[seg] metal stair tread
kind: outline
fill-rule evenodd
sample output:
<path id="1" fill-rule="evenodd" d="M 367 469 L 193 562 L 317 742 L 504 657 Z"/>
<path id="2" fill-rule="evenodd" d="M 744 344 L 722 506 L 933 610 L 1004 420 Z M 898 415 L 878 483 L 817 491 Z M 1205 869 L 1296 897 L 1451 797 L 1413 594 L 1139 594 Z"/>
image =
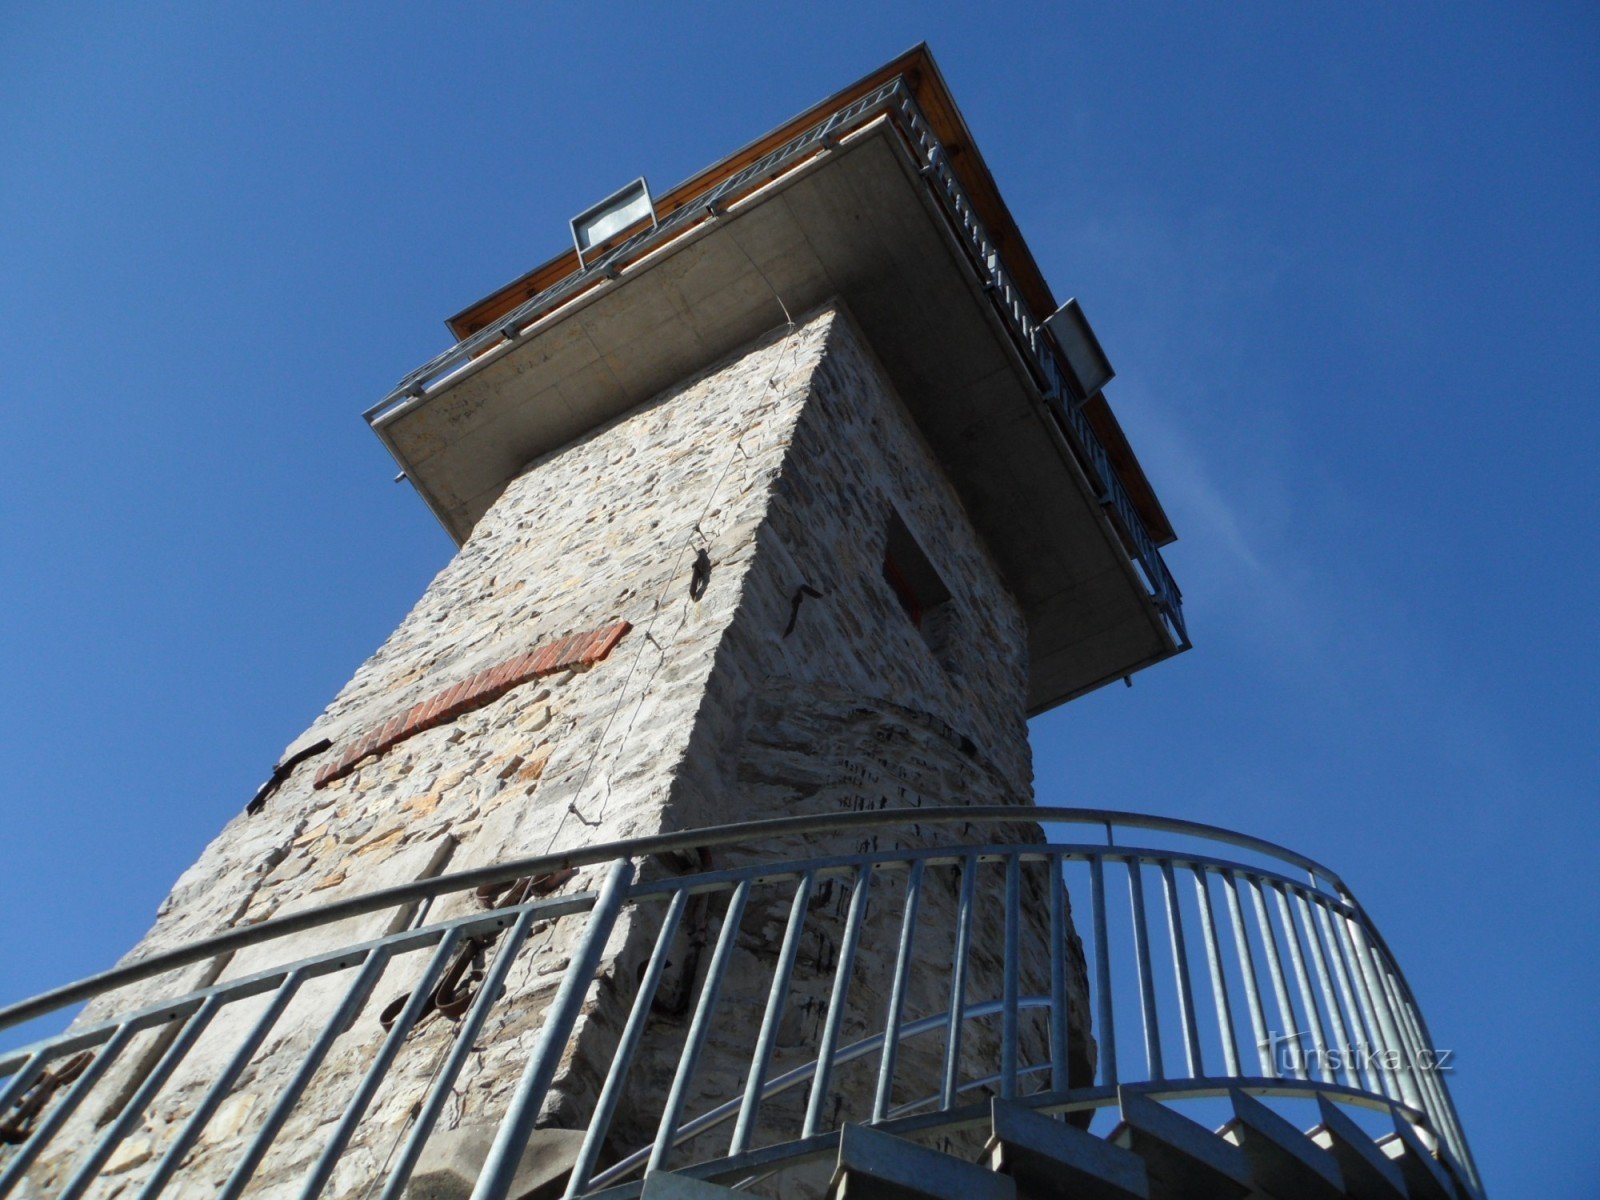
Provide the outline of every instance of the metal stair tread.
<path id="1" fill-rule="evenodd" d="M 1141 1156 L 1150 1176 L 1152 1200 L 1225 1200 L 1232 1197 L 1242 1200 L 1254 1191 L 1248 1161 L 1242 1150 L 1224 1141 L 1209 1129 L 1136 1092 L 1119 1089 L 1122 1120 L 1108 1140 Z"/>
<path id="2" fill-rule="evenodd" d="M 1282 1200 L 1342 1200 L 1347 1195 L 1342 1173 L 1334 1156 L 1314 1143 L 1296 1126 L 1250 1095 L 1233 1088 L 1228 1095 L 1236 1115 L 1227 1128 L 1238 1135 L 1257 1189 Z"/>
<path id="3" fill-rule="evenodd" d="M 1136 1155 L 1071 1124 L 1051 1119 L 1029 1107 L 995 1099 L 991 1108 L 992 1135 L 985 1151 L 991 1169 L 1014 1178 L 1020 1195 L 1030 1200 L 1146 1200 L 1151 1195 L 1145 1163 Z"/>
<path id="4" fill-rule="evenodd" d="M 646 1175 L 639 1200 L 726 1200 L 730 1198 L 747 1197 L 749 1193 L 744 1193 L 693 1177 L 672 1172 L 652 1171 Z"/>
<path id="5" fill-rule="evenodd" d="M 1017 1200 L 1015 1182 L 984 1167 L 865 1126 L 846 1124 L 841 1131 L 836 1169 L 827 1195 L 832 1200 Z"/>
<path id="6" fill-rule="evenodd" d="M 1316 1135 L 1319 1131 L 1328 1143 L 1326 1148 L 1340 1165 L 1347 1192 L 1355 1200 L 1409 1200 L 1409 1192 L 1399 1167 L 1384 1155 L 1372 1138 L 1330 1100 L 1318 1096 L 1321 1124 L 1313 1133 L 1313 1143 L 1321 1144 Z"/>
<path id="7" fill-rule="evenodd" d="M 1460 1193 L 1444 1168 L 1435 1157 L 1422 1143 L 1408 1121 L 1396 1112 L 1393 1117 L 1395 1133 L 1391 1139 L 1382 1140 L 1377 1144 L 1382 1151 L 1398 1164 L 1412 1200 L 1459 1200 Z M 1399 1153 L 1390 1153 L 1393 1147 L 1399 1147 Z"/>

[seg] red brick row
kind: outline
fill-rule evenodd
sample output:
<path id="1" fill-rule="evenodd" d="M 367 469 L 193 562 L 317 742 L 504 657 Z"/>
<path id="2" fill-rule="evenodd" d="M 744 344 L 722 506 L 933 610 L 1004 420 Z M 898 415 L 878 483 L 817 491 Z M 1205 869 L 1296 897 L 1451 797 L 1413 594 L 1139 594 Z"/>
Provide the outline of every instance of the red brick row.
<path id="1" fill-rule="evenodd" d="M 598 629 L 574 634 L 493 666 L 425 700 L 365 733 L 322 767 L 313 783 L 319 789 L 351 773 L 364 758 L 381 754 L 411 736 L 449 722 L 466 713 L 486 705 L 526 682 L 567 669 L 590 666 L 605 659 L 632 626 L 625 620 Z"/>

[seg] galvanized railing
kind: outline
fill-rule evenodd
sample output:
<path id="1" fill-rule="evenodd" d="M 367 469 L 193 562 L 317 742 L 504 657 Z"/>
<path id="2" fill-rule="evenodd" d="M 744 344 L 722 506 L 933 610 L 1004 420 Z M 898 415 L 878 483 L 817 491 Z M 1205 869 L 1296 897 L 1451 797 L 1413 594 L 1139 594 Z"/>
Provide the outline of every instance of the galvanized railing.
<path id="1" fill-rule="evenodd" d="M 534 322 L 589 289 L 617 279 L 625 266 L 697 225 L 717 218 L 743 197 L 781 173 L 830 148 L 849 133 L 884 115 L 891 117 L 955 232 L 1102 504 L 1111 513 L 1176 650 L 1190 648 L 1183 616 L 1181 593 L 1086 415 L 1053 339 L 1029 305 L 1004 266 L 1000 252 L 948 162 L 945 150 L 902 79 L 895 79 L 842 108 L 646 229 L 637 233 L 405 376 L 387 397 L 363 415 L 389 446 L 384 426 L 416 404 L 488 365 L 516 345 Z"/>
<path id="2" fill-rule="evenodd" d="M 241 1195 L 294 1117 L 337 1038 L 362 1030 L 360 1070 L 316 1086 L 338 1088 L 339 1119 L 315 1128 L 315 1157 L 295 1179 L 301 1198 L 320 1196 L 364 1122 L 380 1116 L 382 1084 L 415 1053 L 412 1035 L 456 952 L 473 938 L 492 946 L 480 985 L 455 1022 L 420 1103 L 397 1119 L 404 1132 L 369 1193 L 398 1199 L 487 1025 L 527 1001 L 504 988 L 535 927 L 566 933 L 571 956 L 503 1113 L 474 1197 L 502 1198 L 597 988 L 617 989 L 627 1016 L 602 1053 L 606 1078 L 581 1116 L 582 1142 L 566 1195 L 635 1195 L 643 1169 L 669 1167 L 727 1181 L 756 1178 L 830 1153 L 846 1120 L 924 1136 L 980 1125 L 989 1094 L 1063 1113 L 1116 1105 L 1119 1085 L 1170 1101 L 1202 1100 L 1234 1087 L 1277 1097 L 1313 1097 L 1400 1113 L 1476 1191 L 1476 1172 L 1415 998 L 1377 930 L 1336 875 L 1308 859 L 1263 841 L 1194 823 L 1095 810 L 1002 807 L 903 810 L 792 818 L 614 843 L 416 882 L 253 926 L 119 968 L 0 1011 L 0 1031 L 132 984 L 250 947 L 254 962 L 289 937 L 365 914 L 395 911 L 569 868 L 598 868 L 596 891 L 539 898 L 391 934 L 189 992 L 0 1055 L 0 1120 L 17 1113 L 44 1079 L 69 1077 L 30 1112 L 26 1141 L 0 1149 L 0 1196 L 9 1195 L 43 1156 L 59 1160 L 52 1196 L 84 1196 L 219 1014 L 250 998 L 266 998 L 202 1093 L 186 1097 L 182 1121 L 125 1194 L 149 1199 L 182 1177 L 185 1161 L 298 992 L 315 979 L 346 981 L 274 1076 L 284 1080 L 261 1120 L 241 1136 L 218 1195 Z M 816 1035 L 776 1053 L 804 938 L 822 922 L 838 937 L 831 963 L 806 962 L 827 1002 Z M 854 852 L 652 878 L 652 867 L 694 851 L 743 853 L 796 836 L 854 841 Z M 758 954 L 765 1005 L 731 1002 L 722 994 L 752 900 L 786 912 L 782 935 Z M 716 934 L 704 971 L 691 973 L 683 1016 L 666 1034 L 652 1013 L 691 906 Z M 139 1035 L 163 1027 L 170 1037 L 92 1132 L 73 1118 Z M 697 1107 L 695 1080 L 713 1030 L 750 1046 L 741 1087 Z M 646 1103 L 649 1134 L 621 1153 L 614 1144 L 619 1110 L 639 1128 L 638 1056 L 667 1037 L 672 1086 Z M 1024 817 L 1106 836 L 1072 843 L 926 844 L 973 827 L 995 829 Z M 428 962 L 386 1033 L 379 1033 L 372 996 L 388 965 L 411 953 Z M 607 967 L 625 913 L 653 935 L 635 975 Z M 912 976 L 920 971 L 944 999 L 933 1011 L 908 1011 Z M 882 1005 L 861 1002 L 864 950 L 877 965 Z M 844 887 L 837 912 L 818 911 L 818 891 Z M 918 845 L 878 850 L 877 842 L 913 832 Z M 892 945 L 863 944 L 869 926 L 894 939 Z M 1092 1045 L 1072 996 L 1093 1013 Z M 1119 844 L 1116 831 L 1138 830 L 1144 845 Z M 939 895 L 953 919 L 927 917 Z M 1086 953 L 1077 961 L 1074 923 Z"/>

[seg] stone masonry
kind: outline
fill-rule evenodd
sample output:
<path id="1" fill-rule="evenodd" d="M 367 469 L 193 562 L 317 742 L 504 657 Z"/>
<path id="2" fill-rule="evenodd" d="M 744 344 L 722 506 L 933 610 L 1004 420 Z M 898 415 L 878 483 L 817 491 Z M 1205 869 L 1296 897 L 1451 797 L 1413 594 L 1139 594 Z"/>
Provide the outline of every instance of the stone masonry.
<path id="1" fill-rule="evenodd" d="M 1024 717 L 1028 668 L 1023 617 L 906 409 L 841 305 L 804 316 L 530 466 L 500 496 L 405 620 L 283 757 L 329 741 L 295 768 L 259 812 L 235 818 L 177 883 L 132 959 L 245 925 L 430 875 L 599 841 L 798 813 L 908 806 L 1032 803 L 1031 760 Z M 530 938 L 444 1112 L 440 1133 L 494 1126 L 526 1059 L 581 922 L 548 922 Z M 210 1124 L 166 1196 L 213 1196 L 344 984 L 333 978 L 304 986 Z M 395 959 L 257 1170 L 248 1195 L 290 1196 L 383 1036 L 376 1013 L 419 975 L 425 953 Z M 649 911 L 628 909 L 619 923 L 540 1124 L 582 1127 L 656 929 Z M 788 899 L 755 892 L 741 926 L 722 1011 L 755 1015 L 718 1022 L 691 1091 L 690 1117 L 739 1094 Z M 608 1149 L 608 1162 L 650 1142 L 720 907 L 687 920 Z M 132 1197 L 265 1000 L 234 1004 L 219 1016 L 96 1183 L 93 1196 Z M 324 1194 L 362 1198 L 389 1159 L 455 1028 L 438 1016 L 416 1030 Z M 138 985 L 89 1006 L 80 1023 L 408 926 L 416 912 L 373 913 Z M 775 1066 L 781 1072 L 814 1053 L 847 887 L 819 888 Z M 846 1042 L 882 1028 L 904 881 L 876 882 L 851 994 Z M 31 1175 L 29 1197 L 50 1196 L 66 1164 L 153 1061 L 163 1042 L 154 1032 L 138 1039 Z M 914 978 L 906 1019 L 943 1011 L 955 901 L 953 871 L 926 888 L 921 927 L 929 966 Z M 934 843 L 973 832 L 922 826 L 872 841 L 800 839 L 716 851 L 710 863 L 644 863 L 644 875 L 838 851 Z M 900 520 L 950 593 L 937 616 L 914 625 L 884 574 L 885 539 Z M 1025 991 L 1044 988 L 1043 875 L 1028 873 Z M 897 1104 L 936 1090 L 942 1042 L 905 1049 Z M 862 1116 L 877 1061 L 869 1057 L 836 1076 L 830 1120 Z M 1092 1070 L 1081 955 L 1072 965 L 1074 1076 Z M 998 937 L 982 937 L 974 954 L 974 995 L 996 998 Z M 775 1100 L 763 1125 L 768 1140 L 798 1136 L 799 1093 Z M 998 1030 L 984 1025 L 967 1042 L 968 1078 L 992 1072 Z M 980 923 L 999 929 L 999 869 L 985 869 Z M 685 1149 L 683 1162 L 720 1153 L 728 1137 L 725 1125 Z M 1023 1026 L 1024 1060 L 1039 1061 L 1045 1046 L 1042 1022 Z M 1022 811 L 994 838 L 1040 839 Z M 436 903 L 428 921 L 474 910 L 471 896 Z M 558 884 L 567 893 L 594 888 L 593 868 Z M 690 594 L 700 552 L 711 568 Z"/>

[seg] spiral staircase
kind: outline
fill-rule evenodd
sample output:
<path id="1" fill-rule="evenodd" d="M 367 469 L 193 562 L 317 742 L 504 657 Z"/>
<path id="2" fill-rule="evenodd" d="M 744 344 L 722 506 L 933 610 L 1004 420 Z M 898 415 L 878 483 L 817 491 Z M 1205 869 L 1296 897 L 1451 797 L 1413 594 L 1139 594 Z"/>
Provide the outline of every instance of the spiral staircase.
<path id="1" fill-rule="evenodd" d="M 240 1133 L 219 1195 L 327 1195 L 364 1122 L 379 1118 L 384 1077 L 400 1068 L 453 955 L 470 938 L 493 948 L 466 1003 L 440 1017 L 451 1030 L 427 1095 L 401 1117 L 405 1140 L 368 1182 L 382 1196 L 562 1197 L 829 1196 L 908 1200 L 967 1197 L 1479 1197 L 1484 1194 L 1414 997 L 1377 930 L 1338 875 L 1287 849 L 1209 826 L 1126 813 L 1040 808 L 1030 812 L 1059 842 L 970 843 L 959 835 L 1018 815 L 1011 807 L 828 814 L 669 834 L 438 877 L 265 922 L 116 969 L 0 1011 L 0 1030 L 15 1030 L 197 963 L 249 949 L 258 961 L 284 939 L 371 912 L 409 911 L 472 891 L 509 901 L 487 910 L 409 928 L 91 1020 L 0 1055 L 0 1196 L 180 1195 L 192 1151 L 298 989 L 322 980 L 321 1031 L 301 1039 L 269 1109 Z M 487 1148 L 456 1182 L 422 1184 L 461 1065 L 509 1005 L 505 982 L 533 929 L 570 924 L 572 951 Z M 683 914 L 699 896 L 719 928 L 673 1048 L 672 1088 L 650 1101 L 650 1144 L 619 1151 L 613 1129 Z M 600 978 L 603 952 L 623 913 L 646 917 L 656 946 L 620 999 L 629 1016 L 606 1060 L 606 1080 L 571 1128 L 549 1130 L 539 1116 Z M 780 1070 L 774 1042 L 789 997 L 801 933 L 819 918 L 811 891 L 831 879 L 852 885 L 825 1016 L 800 1065 Z M 229 1058 L 149 1160 L 114 1178 L 109 1168 L 213 1019 L 234 1005 L 250 1012 Z M 641 870 L 646 864 L 795 837 L 884 841 L 913 824 L 937 844 L 850 852 L 687 874 Z M 765 1009 L 720 995 L 748 899 L 792 897 L 788 934 L 762 957 L 771 984 Z M 163 1029 L 168 1034 L 114 1110 L 87 1133 L 74 1117 L 136 1037 Z M 707 1106 L 691 1086 L 712 1029 L 750 1044 L 742 1088 Z M 333 1044 L 353 1046 L 361 1068 L 338 1095 L 338 1120 L 293 1124 Z M 866 1037 L 843 1033 L 862 954 L 894 965 L 892 986 Z M 374 989 L 386 966 L 406 954 L 428 962 L 419 987 L 380 1015 Z M 918 927 L 919 899 L 942 879 L 960 903 L 953 929 Z M 927 1015 L 906 1010 L 910 976 L 920 970 L 949 988 L 948 1008 Z M 935 1095 L 906 1073 L 907 1055 L 936 1047 L 947 1068 Z M 1088 981 L 1095 1050 L 1071 1022 L 1074 970 Z M 505 888 L 526 878 L 599 882 L 593 892 Z M 1319 1055 L 1271 1053 L 1272 1029 L 1319 1047 Z M 1028 872 L 1049 882 L 1043 911 L 1022 904 Z M 895 945 L 864 946 L 869 904 Z M 557 1169 L 528 1170 L 554 1137 L 561 1147 Z M 988 977 L 970 967 L 980 943 L 999 956 Z M 1042 981 L 1022 967 L 1030 943 L 1046 954 Z M 1373 1052 L 1341 1059 L 1320 1051 L 1356 1042 Z M 876 1086 L 838 1086 L 873 1065 Z M 1075 900 L 1083 958 L 1067 914 Z"/>

